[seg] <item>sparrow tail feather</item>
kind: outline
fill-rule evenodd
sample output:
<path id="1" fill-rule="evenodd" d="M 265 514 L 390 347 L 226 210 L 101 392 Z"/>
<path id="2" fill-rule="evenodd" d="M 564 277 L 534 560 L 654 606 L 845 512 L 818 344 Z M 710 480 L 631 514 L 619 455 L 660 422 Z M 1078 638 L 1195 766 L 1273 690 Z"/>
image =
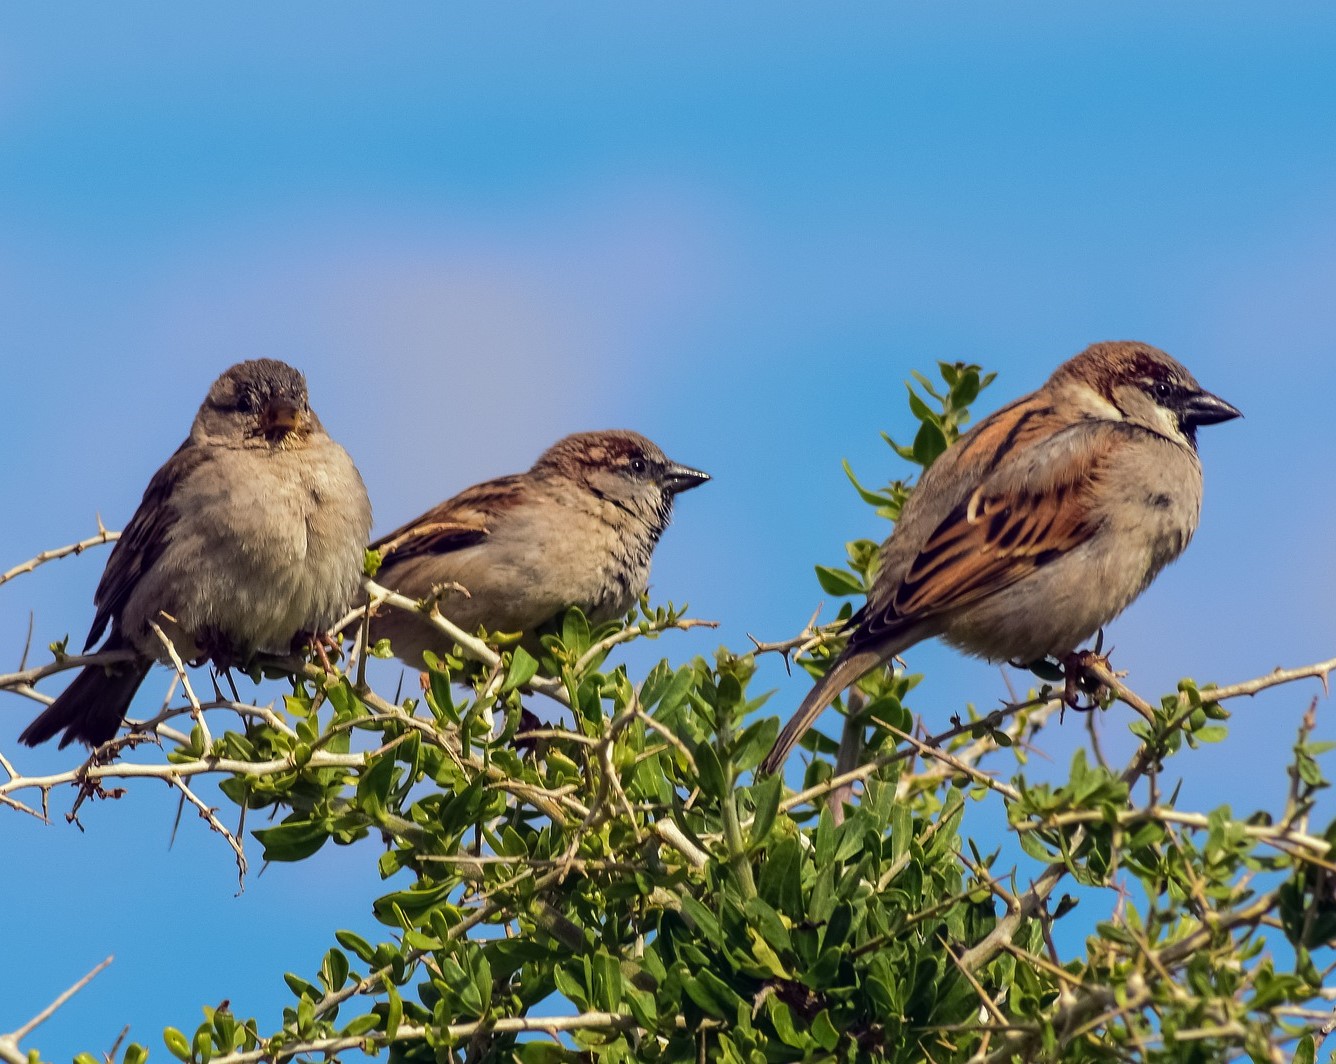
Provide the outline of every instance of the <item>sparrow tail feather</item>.
<path id="1" fill-rule="evenodd" d="M 890 658 L 900 647 L 896 644 L 888 651 L 883 647 L 844 652 L 809 693 L 793 716 L 786 724 L 758 770 L 762 773 L 772 774 L 781 768 L 791 751 L 819 716 L 842 691 L 864 675 Z"/>
<path id="2" fill-rule="evenodd" d="M 18 738 L 21 743 L 33 747 L 49 740 L 65 730 L 58 746 L 62 749 L 77 739 L 95 748 L 115 735 L 152 663 L 145 657 L 113 666 L 91 665 L 81 670 L 69 687 L 30 724 Z M 127 645 L 118 635 L 114 634 L 101 649 L 110 650 L 122 649 Z"/>

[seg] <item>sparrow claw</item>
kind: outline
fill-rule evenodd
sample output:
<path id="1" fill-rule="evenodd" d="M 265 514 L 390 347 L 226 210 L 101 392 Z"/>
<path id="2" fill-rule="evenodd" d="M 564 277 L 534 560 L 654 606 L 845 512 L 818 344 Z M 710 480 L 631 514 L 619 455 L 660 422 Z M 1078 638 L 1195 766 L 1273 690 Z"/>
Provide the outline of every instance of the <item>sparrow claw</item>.
<path id="1" fill-rule="evenodd" d="M 1107 689 L 1089 670 L 1094 666 L 1109 667 L 1109 657 L 1096 649 L 1071 652 L 1062 659 L 1064 677 L 1063 706 L 1078 712 L 1090 712 L 1099 708 L 1102 700 L 1107 696 Z M 1082 705 L 1080 698 L 1083 693 L 1089 696 L 1089 701 Z"/>
<path id="2" fill-rule="evenodd" d="M 329 655 L 331 651 L 338 652 L 340 643 L 328 633 L 306 632 L 298 632 L 292 641 L 291 648 L 294 654 L 309 650 L 325 672 L 333 674 L 337 672 L 332 663 Z"/>

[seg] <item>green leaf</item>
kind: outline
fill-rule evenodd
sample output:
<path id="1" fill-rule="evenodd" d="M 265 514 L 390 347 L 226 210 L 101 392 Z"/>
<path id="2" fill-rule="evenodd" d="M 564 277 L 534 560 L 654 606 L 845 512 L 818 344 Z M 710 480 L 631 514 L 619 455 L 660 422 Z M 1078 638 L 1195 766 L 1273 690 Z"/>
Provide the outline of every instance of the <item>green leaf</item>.
<path id="1" fill-rule="evenodd" d="M 685 703 L 695 683 L 695 670 L 689 664 L 678 669 L 659 700 L 655 716 L 661 719 L 670 718 Z"/>
<path id="2" fill-rule="evenodd" d="M 750 945 L 752 956 L 758 965 L 771 976 L 777 979 L 787 980 L 792 978 L 792 974 L 773 948 L 753 929 L 749 929 Z"/>
<path id="3" fill-rule="evenodd" d="M 357 786 L 357 798 L 364 811 L 373 822 L 379 822 L 387 811 L 388 798 L 393 782 L 395 759 L 393 752 L 386 752 L 374 757 L 360 776 Z"/>
<path id="4" fill-rule="evenodd" d="M 719 941 L 722 937 L 722 929 L 714 913 L 692 894 L 684 894 L 679 897 L 683 915 L 689 919 L 706 939 L 712 941 Z"/>
<path id="5" fill-rule="evenodd" d="M 389 926 L 401 926 L 401 918 L 409 921 L 410 925 L 420 925 L 436 907 L 448 901 L 452 888 L 449 881 L 438 883 L 419 883 L 406 890 L 395 892 L 378 899 L 373 904 L 373 911 L 377 919 Z"/>
<path id="6" fill-rule="evenodd" d="M 370 964 L 371 958 L 375 956 L 375 951 L 363 937 L 348 930 L 337 930 L 334 934 L 334 940 L 345 949 L 353 950 L 359 960 L 366 964 Z"/>
<path id="7" fill-rule="evenodd" d="M 827 1009 L 822 1009 L 812 1021 L 810 1030 L 813 1037 L 824 1050 L 832 1051 L 839 1042 L 840 1036 L 831 1019 Z"/>
<path id="8" fill-rule="evenodd" d="M 847 477 L 863 501 L 869 505 L 876 507 L 884 506 L 891 501 L 888 496 L 866 489 L 861 485 L 847 460 L 842 460 L 842 467 Z M 887 436 L 887 442 L 895 446 Z"/>
<path id="9" fill-rule="evenodd" d="M 844 597 L 864 594 L 866 590 L 862 579 L 855 574 L 845 570 L 817 564 L 815 570 L 818 581 L 823 591 L 833 596 Z"/>
<path id="10" fill-rule="evenodd" d="M 317 987 L 313 984 L 294 973 L 289 972 L 284 974 L 284 980 L 294 995 L 300 998 L 311 999 L 316 999 L 323 996 Z"/>
<path id="11" fill-rule="evenodd" d="M 914 417 L 921 422 L 939 424 L 939 418 L 915 392 L 911 384 L 905 381 L 908 394 L 908 400 L 911 411 Z"/>
<path id="12" fill-rule="evenodd" d="M 774 717 L 766 717 L 747 726 L 732 745 L 731 756 L 735 776 L 739 772 L 756 767 L 773 745 L 779 731 L 779 720 Z"/>
<path id="13" fill-rule="evenodd" d="M 1200 742 L 1207 743 L 1213 743 L 1223 741 L 1228 735 L 1228 727 L 1221 725 L 1207 725 L 1195 729 L 1192 734 L 1193 738 Z"/>
<path id="14" fill-rule="evenodd" d="M 328 990 L 336 991 L 342 988 L 347 980 L 349 972 L 349 966 L 347 958 L 341 951 L 331 948 L 327 953 L 321 967 L 321 977 Z"/>
<path id="15" fill-rule="evenodd" d="M 801 844 L 796 838 L 788 837 L 782 839 L 772 846 L 761 864 L 758 886 L 760 896 L 773 907 L 793 919 L 800 919 L 804 916 L 802 902 L 801 883 L 802 853 Z"/>
<path id="16" fill-rule="evenodd" d="M 168 1051 L 182 1061 L 189 1061 L 191 1057 L 190 1045 L 184 1034 L 175 1028 L 167 1026 L 163 1033 L 163 1039 Z"/>
<path id="17" fill-rule="evenodd" d="M 715 799 L 722 799 L 729 789 L 719 759 L 712 742 L 708 740 L 697 745 L 694 756 L 700 775 L 699 784 L 703 792 Z"/>
<path id="18" fill-rule="evenodd" d="M 774 822 L 782 794 L 782 779 L 778 774 L 764 777 L 751 788 L 750 795 L 756 806 L 750 831 L 750 840 L 753 847 L 760 846 L 766 841 Z"/>
<path id="19" fill-rule="evenodd" d="M 615 1012 L 619 1010 L 622 1002 L 622 986 L 623 978 L 618 959 L 601 949 L 594 957 L 594 974 L 596 997 L 607 1011 Z"/>
<path id="20" fill-rule="evenodd" d="M 683 986 L 699 1007 L 719 1019 L 726 1019 L 737 1015 L 739 1007 L 748 1007 L 735 990 L 707 968 L 702 968 L 692 975 L 683 977 Z"/>
<path id="21" fill-rule="evenodd" d="M 393 1042 L 398 1034 L 398 1030 L 403 1018 L 403 1003 L 400 995 L 394 986 L 389 986 L 387 990 L 387 1004 L 386 1019 L 384 1028 L 387 1041 Z"/>
<path id="22" fill-rule="evenodd" d="M 294 815 L 276 827 L 256 830 L 254 834 L 264 847 L 263 858 L 268 861 L 298 861 L 310 856 L 319 850 L 330 837 L 326 823 L 305 819 Z"/>
<path id="23" fill-rule="evenodd" d="M 571 607 L 564 616 L 562 627 L 562 643 L 568 652 L 578 657 L 588 650 L 590 645 L 590 628 L 587 620 L 582 612 L 576 607 Z"/>
<path id="24" fill-rule="evenodd" d="M 341 1033 L 344 1037 L 359 1037 L 377 1029 L 380 1025 L 380 1018 L 374 1014 L 367 1014 L 355 1018 L 345 1026 Z"/>
<path id="25" fill-rule="evenodd" d="M 915 437 L 913 445 L 914 460 L 927 468 L 946 450 L 948 443 L 946 436 L 940 426 L 932 422 L 924 422 Z"/>
<path id="26" fill-rule="evenodd" d="M 954 406 L 959 409 L 963 409 L 969 406 L 977 397 L 981 390 L 982 384 L 978 368 L 973 366 L 967 366 L 951 389 L 951 398 Z"/>
<path id="27" fill-rule="evenodd" d="M 800 1049 L 806 1047 L 811 1041 L 806 1033 L 800 1033 L 794 1022 L 790 1007 L 772 996 L 766 999 L 767 1012 L 780 1040 L 789 1046 Z"/>
<path id="28" fill-rule="evenodd" d="M 792 948 L 789 932 L 780 916 L 769 904 L 759 897 L 748 898 L 744 908 L 749 928 L 754 930 L 777 952 L 788 953 Z"/>
<path id="29" fill-rule="evenodd" d="M 516 646 L 513 652 L 507 675 L 502 687 L 502 693 L 507 693 L 523 686 L 529 682 L 537 672 L 539 667 L 539 662 L 521 646 Z"/>

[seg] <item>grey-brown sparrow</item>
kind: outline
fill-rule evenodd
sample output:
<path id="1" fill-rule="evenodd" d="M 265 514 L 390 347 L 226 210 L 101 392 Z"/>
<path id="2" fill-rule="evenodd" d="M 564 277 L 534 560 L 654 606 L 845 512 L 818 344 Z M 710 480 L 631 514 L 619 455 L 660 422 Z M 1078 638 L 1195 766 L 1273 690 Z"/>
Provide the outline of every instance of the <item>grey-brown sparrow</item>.
<path id="1" fill-rule="evenodd" d="M 1203 486 L 1195 429 L 1241 416 L 1235 407 L 1201 388 L 1190 372 L 1161 350 L 1137 342 L 1096 343 L 1062 365 L 1041 388 L 990 415 L 948 448 L 922 476 L 883 547 L 867 603 L 851 618 L 849 642 L 785 726 L 760 769 L 773 773 L 826 706 L 858 678 L 921 640 L 937 636 L 963 651 L 992 661 L 1070 659 L 1078 646 L 1127 607 L 1186 546 L 1198 523 Z"/>
<path id="2" fill-rule="evenodd" d="M 528 634 L 575 605 L 595 624 L 626 614 L 647 588 L 652 552 L 670 521 L 675 495 L 709 481 L 707 473 L 670 461 L 654 443 L 634 431 L 610 430 L 568 435 L 548 449 L 527 472 L 502 477 L 470 487 L 372 544 L 385 557 L 376 579 L 387 588 L 418 600 L 434 599 L 442 614 L 465 630 Z M 381 606 L 371 623 L 371 639 L 389 639 L 395 656 L 420 669 L 424 651 L 448 651 L 450 641 L 420 613 Z"/>
<path id="3" fill-rule="evenodd" d="M 32 747 L 64 731 L 61 748 L 76 739 L 95 746 L 113 737 L 153 660 L 170 660 L 151 624 L 157 624 L 183 660 L 210 658 L 219 663 L 244 662 L 258 652 L 288 653 L 296 640 L 323 632 L 349 608 L 360 586 L 372 511 L 362 479 L 347 452 L 330 438 L 309 405 L 305 378 L 283 362 L 262 359 L 238 363 L 216 379 L 199 410 L 185 442 L 152 478 L 138 508 L 113 549 L 95 595 L 96 613 L 85 651 L 111 626 L 103 650 L 131 649 L 139 656 L 123 665 L 85 667 L 65 691 L 21 734 L 20 741 Z"/>

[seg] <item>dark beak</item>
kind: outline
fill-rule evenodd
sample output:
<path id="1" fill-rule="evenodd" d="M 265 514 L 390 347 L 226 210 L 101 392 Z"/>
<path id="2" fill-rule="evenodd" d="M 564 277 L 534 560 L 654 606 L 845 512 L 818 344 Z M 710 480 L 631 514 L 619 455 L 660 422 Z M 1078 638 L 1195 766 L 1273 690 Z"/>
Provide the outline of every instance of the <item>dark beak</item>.
<path id="1" fill-rule="evenodd" d="M 1189 426 L 1198 426 L 1215 424 L 1241 417 L 1243 413 L 1231 404 L 1211 393 L 1203 391 L 1185 400 L 1182 410 L 1182 421 Z"/>
<path id="2" fill-rule="evenodd" d="M 661 485 L 665 491 L 674 495 L 697 487 L 711 479 L 709 475 L 701 471 L 680 464 L 672 463 L 666 468 Z"/>
<path id="3" fill-rule="evenodd" d="M 307 418 L 304 409 L 299 405 L 287 399 L 275 398 L 268 403 L 261 416 L 261 425 L 265 435 L 271 439 L 278 439 L 305 429 Z"/>

